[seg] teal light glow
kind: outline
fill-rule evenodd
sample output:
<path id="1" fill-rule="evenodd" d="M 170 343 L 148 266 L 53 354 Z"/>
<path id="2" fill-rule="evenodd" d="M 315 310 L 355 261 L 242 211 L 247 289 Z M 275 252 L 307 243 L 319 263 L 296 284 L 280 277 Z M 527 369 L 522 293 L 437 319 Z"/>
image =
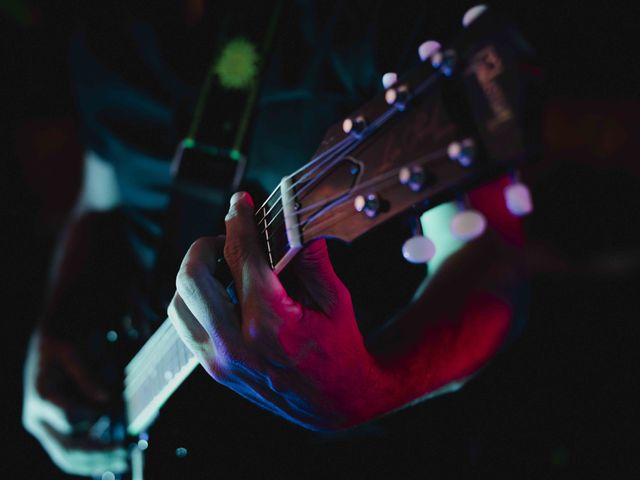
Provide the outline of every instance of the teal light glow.
<path id="1" fill-rule="evenodd" d="M 451 232 L 450 224 L 452 219 L 458 211 L 457 206 L 453 203 L 445 203 L 434 208 L 424 213 L 421 217 L 421 224 L 425 235 L 429 237 L 435 245 L 435 254 L 429 262 L 429 270 L 431 274 L 436 272 L 447 258 L 461 248 L 465 243 L 455 238 Z"/>

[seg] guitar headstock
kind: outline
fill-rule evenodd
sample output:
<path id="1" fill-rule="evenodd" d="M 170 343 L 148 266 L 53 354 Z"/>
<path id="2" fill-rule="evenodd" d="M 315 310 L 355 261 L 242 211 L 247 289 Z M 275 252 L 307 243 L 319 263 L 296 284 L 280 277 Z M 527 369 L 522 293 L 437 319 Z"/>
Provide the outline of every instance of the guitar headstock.
<path id="1" fill-rule="evenodd" d="M 412 209 L 419 213 L 463 194 L 470 189 L 516 168 L 530 158 L 535 145 L 535 114 L 531 114 L 529 91 L 533 69 L 527 66 L 531 53 L 527 45 L 509 23 L 490 12 L 477 7 L 473 15 L 466 14 L 462 34 L 445 46 L 430 41 L 420 46 L 420 64 L 339 123 L 329 128 L 312 161 L 282 181 L 280 191 L 286 233 L 282 239 L 292 251 L 317 237 L 333 237 L 351 241 L 399 213 Z"/>

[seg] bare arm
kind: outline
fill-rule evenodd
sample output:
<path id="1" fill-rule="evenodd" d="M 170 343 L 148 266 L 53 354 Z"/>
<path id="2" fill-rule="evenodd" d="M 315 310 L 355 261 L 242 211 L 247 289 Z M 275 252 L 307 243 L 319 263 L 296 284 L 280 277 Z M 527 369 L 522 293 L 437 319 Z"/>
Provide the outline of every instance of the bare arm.
<path id="1" fill-rule="evenodd" d="M 406 311 L 388 325 L 378 342 L 366 345 L 358 328 L 349 293 L 333 270 L 323 241 L 313 242 L 294 260 L 302 295 L 292 299 L 268 266 L 257 244 L 251 199 L 245 194 L 237 194 L 227 215 L 227 239 L 203 239 L 195 243 L 186 256 L 177 279 L 177 291 L 168 313 L 181 336 L 213 378 L 257 404 L 307 428 L 333 430 L 357 425 L 421 399 L 454 382 L 462 381 L 485 364 L 501 347 L 511 325 L 514 307 L 510 291 L 520 280 L 518 242 L 520 223 L 515 221 L 504 224 L 488 216 L 494 231 L 454 253 L 424 287 Z M 216 255 L 224 245 L 225 257 L 238 287 L 240 307 L 237 311 L 229 304 L 223 288 L 213 277 Z"/>

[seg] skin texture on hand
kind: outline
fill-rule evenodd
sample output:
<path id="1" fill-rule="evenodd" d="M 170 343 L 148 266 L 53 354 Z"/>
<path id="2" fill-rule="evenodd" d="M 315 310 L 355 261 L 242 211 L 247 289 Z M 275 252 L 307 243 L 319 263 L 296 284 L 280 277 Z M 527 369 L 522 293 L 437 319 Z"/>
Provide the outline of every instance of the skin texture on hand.
<path id="1" fill-rule="evenodd" d="M 227 236 L 198 240 L 185 257 L 176 281 L 177 291 L 168 311 L 169 316 L 181 337 L 213 378 L 260 406 L 304 427 L 317 430 L 337 430 L 357 425 L 399 408 L 453 381 L 467 377 L 483 365 L 499 348 L 508 329 L 511 312 L 507 304 L 492 294 L 471 290 L 449 310 L 437 301 L 433 306 L 421 297 L 411 306 L 381 348 L 367 349 L 357 325 L 349 292 L 333 271 L 324 240 L 316 240 L 299 253 L 291 267 L 296 285 L 296 296 L 292 298 L 268 265 L 259 246 L 251 199 L 246 193 L 235 194 L 226 220 Z M 239 300 L 237 309 L 230 303 L 223 286 L 213 277 L 217 256 L 222 248 L 234 280 Z"/>
<path id="2" fill-rule="evenodd" d="M 106 471 L 120 473 L 128 470 L 126 450 L 120 446 L 107 444 L 89 436 L 89 430 L 99 416 L 98 411 L 108 400 L 108 395 L 92 378 L 86 370 L 70 344 L 39 331 L 35 332 L 30 342 L 24 372 L 24 396 L 22 421 L 24 428 L 37 438 L 57 466 L 67 473 L 86 476 L 100 474 Z M 70 395 L 69 385 L 73 385 L 75 391 Z"/>
<path id="3" fill-rule="evenodd" d="M 268 265 L 259 247 L 250 197 L 241 194 L 234 197 L 235 202 L 227 215 L 227 238 L 202 239 L 195 243 L 186 255 L 177 278 L 177 292 L 169 308 L 169 316 L 181 336 L 213 378 L 255 403 L 293 422 L 312 429 L 332 429 L 342 428 L 358 422 L 363 414 L 364 391 L 372 366 L 372 359 L 366 350 L 356 322 L 349 293 L 334 273 L 328 258 L 324 241 L 315 242 L 301 254 L 294 268 L 300 272 L 299 299 L 292 299 Z M 216 257 L 224 246 L 225 258 L 234 279 L 240 304 L 238 313 L 229 302 L 225 290 L 213 277 Z"/>

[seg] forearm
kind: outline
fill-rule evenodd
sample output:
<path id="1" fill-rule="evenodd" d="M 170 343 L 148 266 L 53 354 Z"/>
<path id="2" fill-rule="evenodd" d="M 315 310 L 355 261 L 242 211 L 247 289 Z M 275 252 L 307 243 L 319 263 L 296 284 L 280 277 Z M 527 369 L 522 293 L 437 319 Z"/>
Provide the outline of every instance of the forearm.
<path id="1" fill-rule="evenodd" d="M 369 353 L 374 364 L 372 379 L 378 392 L 374 398 L 380 399 L 376 412 L 370 412 L 370 416 L 376 416 L 412 403 L 456 381 L 462 381 L 477 372 L 499 351 L 513 326 L 520 293 L 526 286 L 520 249 L 506 242 L 494 231 L 490 231 L 481 238 L 469 244 L 450 257 L 441 267 L 435 276 L 423 285 L 412 304 L 367 342 Z"/>

